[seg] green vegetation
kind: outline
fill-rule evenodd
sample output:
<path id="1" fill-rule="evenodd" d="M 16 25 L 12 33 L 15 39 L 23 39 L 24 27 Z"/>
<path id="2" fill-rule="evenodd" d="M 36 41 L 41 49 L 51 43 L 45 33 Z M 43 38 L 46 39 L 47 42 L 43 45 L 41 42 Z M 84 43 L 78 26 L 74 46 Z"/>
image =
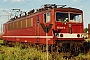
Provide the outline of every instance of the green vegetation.
<path id="1" fill-rule="evenodd" d="M 4 43 L 3 42 L 3 40 L 0 40 L 0 44 Z"/>
<path id="2" fill-rule="evenodd" d="M 0 45 L 0 60 L 46 60 L 47 59 L 46 52 L 42 52 L 41 50 L 37 50 L 37 49 L 31 47 L 27 48 L 24 49 L 19 46 L 11 47 Z M 54 58 L 49 52 L 48 55 L 49 53 L 48 60 L 65 60 L 62 56 L 62 55 L 54 53 Z M 79 56 L 75 57 L 74 58 L 74 59 L 79 60 L 81 59 L 82 60 L 81 58 L 87 58 L 85 59 L 89 58 L 87 59 L 90 60 L 90 52 L 86 53 L 88 54 L 79 54 Z M 0 43 L 3 43 L 3 41 L 0 41 Z M 72 60 L 71 58 L 70 60 Z"/>
<path id="3" fill-rule="evenodd" d="M 37 51 L 36 49 L 32 48 L 33 49 L 27 48 L 29 49 L 23 49 L 19 47 L 14 47 L 16 48 L 12 47 L 7 47 L 3 46 L 1 47 L 0 48 L 0 56 L 1 60 L 43 60 L 41 59 L 45 60 L 46 58 L 46 53 L 42 53 L 41 51 Z M 50 57 L 49 58 L 50 60 Z"/>
<path id="4" fill-rule="evenodd" d="M 86 29 L 85 27 L 84 32 L 87 33 L 88 29 L 87 27 Z"/>
<path id="5" fill-rule="evenodd" d="M 0 49 L 0 60 L 46 60 L 47 58 L 46 53 L 41 51 L 42 50 L 38 50 L 34 48 L 29 48 L 23 49 L 20 47 L 13 47 L 1 46 Z M 63 58 L 59 55 L 55 55 L 55 59 L 58 60 L 62 60 Z M 50 60 L 54 60 L 54 57 L 53 59 L 51 54 L 50 53 L 48 59 Z"/>

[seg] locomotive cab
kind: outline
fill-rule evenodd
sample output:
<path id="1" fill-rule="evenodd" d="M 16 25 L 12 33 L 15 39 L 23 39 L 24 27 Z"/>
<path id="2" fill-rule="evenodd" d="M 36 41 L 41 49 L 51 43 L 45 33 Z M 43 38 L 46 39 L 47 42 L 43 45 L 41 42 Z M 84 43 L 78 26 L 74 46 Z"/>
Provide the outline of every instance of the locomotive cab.
<path id="1" fill-rule="evenodd" d="M 81 10 L 74 8 L 58 8 L 54 10 L 55 12 L 55 27 L 53 31 L 57 39 L 58 38 L 60 40 L 84 40 L 83 35 L 84 31 L 83 26 L 83 12 Z"/>

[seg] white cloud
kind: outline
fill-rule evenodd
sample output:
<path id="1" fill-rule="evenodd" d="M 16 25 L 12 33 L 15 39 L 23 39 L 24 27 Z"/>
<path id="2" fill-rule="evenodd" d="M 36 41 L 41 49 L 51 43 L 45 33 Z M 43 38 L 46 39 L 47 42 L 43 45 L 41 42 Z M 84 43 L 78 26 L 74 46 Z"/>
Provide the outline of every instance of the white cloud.
<path id="1" fill-rule="evenodd" d="M 85 6 L 80 6 L 82 8 Z"/>
<path id="2" fill-rule="evenodd" d="M 3 0 L 3 2 L 9 1 L 7 0 Z"/>
<path id="3" fill-rule="evenodd" d="M 7 21 L 9 20 L 4 19 L 0 19 L 0 24 L 2 24 Z M 9 18 L 5 17 L 3 18 L 7 18 L 7 19 Z M 2 17 L 1 15 L 0 18 Z"/>
<path id="4" fill-rule="evenodd" d="M 77 0 L 72 0 L 72 5 L 77 4 L 80 2 Z"/>
<path id="5" fill-rule="evenodd" d="M 11 1 L 14 2 L 23 2 L 25 0 L 3 0 L 3 2 Z"/>
<path id="6" fill-rule="evenodd" d="M 12 0 L 12 2 L 21 2 L 25 0 L 23 0 Z"/>
<path id="7" fill-rule="evenodd" d="M 42 1 L 44 0 L 37 0 L 41 2 Z"/>
<path id="8" fill-rule="evenodd" d="M 77 0 L 73 0 L 73 2 L 77 2 Z"/>
<path id="9" fill-rule="evenodd" d="M 7 10 L 9 9 L 0 8 L 0 10 Z"/>

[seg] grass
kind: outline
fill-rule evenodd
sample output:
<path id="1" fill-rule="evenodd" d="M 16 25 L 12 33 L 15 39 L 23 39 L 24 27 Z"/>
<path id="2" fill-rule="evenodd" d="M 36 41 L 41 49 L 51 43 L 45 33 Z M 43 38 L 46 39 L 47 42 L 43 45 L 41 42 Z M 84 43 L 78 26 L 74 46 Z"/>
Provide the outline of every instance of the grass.
<path id="1" fill-rule="evenodd" d="M 20 47 L 11 47 L 1 46 L 0 49 L 0 60 L 46 60 L 47 59 L 46 52 L 42 52 L 41 50 L 36 50 L 38 49 L 32 48 L 23 49 Z M 56 59 L 58 60 L 62 60 L 62 57 L 58 55 L 57 57 L 56 55 Z M 51 54 L 50 53 L 48 59 L 51 60 L 55 60 L 53 59 Z"/>
<path id="2" fill-rule="evenodd" d="M 34 48 L 29 48 L 23 49 L 20 47 L 13 47 L 1 46 L 0 49 L 0 60 L 46 60 L 47 58 L 46 53 L 41 51 L 42 50 L 38 50 Z M 90 52 L 86 53 L 88 54 L 79 54 L 79 56 L 75 57 L 75 59 L 80 60 L 82 58 L 88 58 L 88 60 L 90 60 Z M 63 59 L 61 55 L 55 54 L 55 60 L 66 60 L 64 59 Z M 49 54 L 48 60 L 54 60 L 54 57 L 53 59 L 51 54 Z"/>
<path id="3" fill-rule="evenodd" d="M 79 59 L 83 60 L 80 58 L 83 58 L 85 60 L 90 60 L 90 51 L 86 54 L 84 54 L 80 53 L 76 58 L 77 59 L 81 60 Z"/>
<path id="4" fill-rule="evenodd" d="M 3 42 L 3 40 L 0 40 L 0 44 L 4 43 Z"/>
<path id="5" fill-rule="evenodd" d="M 46 52 L 42 52 L 41 50 L 34 49 L 36 48 L 30 48 L 32 47 L 23 49 L 19 46 L 18 47 L 14 47 L 2 46 L 1 44 L 0 49 L 0 60 L 46 60 L 47 59 Z M 51 54 L 47 53 L 49 54 L 48 59 L 49 60 L 66 60 L 64 59 L 63 59 L 62 55 L 58 54 L 54 54 L 54 59 Z M 86 54 L 80 54 L 76 57 L 74 58 L 77 60 L 81 60 L 79 59 L 83 60 L 80 58 L 88 58 L 88 60 L 90 60 L 90 51 Z M 2 43 L 4 42 L 0 40 L 0 43 Z M 71 58 L 71 60 L 72 60 L 72 59 Z"/>
<path id="6" fill-rule="evenodd" d="M 2 43 L 3 45 L 3 40 L 0 40 L 0 55 L 0 60 L 46 60 L 47 58 L 47 53 L 46 52 L 42 52 L 41 50 L 34 49 L 36 48 L 30 48 L 32 47 L 23 49 L 19 46 L 14 47 L 10 47 L 1 45 Z M 58 60 L 62 60 L 63 59 L 62 56 L 58 55 L 55 54 L 55 59 Z M 48 56 L 48 60 L 54 60 L 54 59 L 50 53 L 48 53 L 49 55 Z"/>

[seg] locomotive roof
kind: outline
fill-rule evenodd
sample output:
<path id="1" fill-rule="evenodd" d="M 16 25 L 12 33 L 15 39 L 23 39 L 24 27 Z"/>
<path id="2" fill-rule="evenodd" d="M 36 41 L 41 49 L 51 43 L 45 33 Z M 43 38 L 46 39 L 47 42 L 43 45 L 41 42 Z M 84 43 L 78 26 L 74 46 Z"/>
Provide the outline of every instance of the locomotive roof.
<path id="1" fill-rule="evenodd" d="M 23 19 L 23 17 L 27 17 L 30 16 L 44 12 L 48 11 L 49 10 L 59 11 L 64 12 L 77 12 L 75 13 L 79 12 L 77 13 L 82 13 L 82 10 L 76 8 L 68 7 L 64 7 L 67 5 L 59 5 L 62 7 L 57 7 L 57 5 L 53 4 L 55 5 L 44 5 L 44 8 L 37 9 L 35 13 L 35 10 L 34 9 L 28 12 L 28 15 L 25 11 L 25 15 L 23 16 L 17 17 L 16 15 L 15 17 L 10 19 L 10 20 L 6 23 L 11 22 L 18 19 L 21 20 L 19 19 Z"/>
<path id="2" fill-rule="evenodd" d="M 71 12 L 82 13 L 83 11 L 79 9 L 70 7 L 66 7 L 68 8 L 55 8 L 55 10 L 58 10 L 62 12 Z"/>

